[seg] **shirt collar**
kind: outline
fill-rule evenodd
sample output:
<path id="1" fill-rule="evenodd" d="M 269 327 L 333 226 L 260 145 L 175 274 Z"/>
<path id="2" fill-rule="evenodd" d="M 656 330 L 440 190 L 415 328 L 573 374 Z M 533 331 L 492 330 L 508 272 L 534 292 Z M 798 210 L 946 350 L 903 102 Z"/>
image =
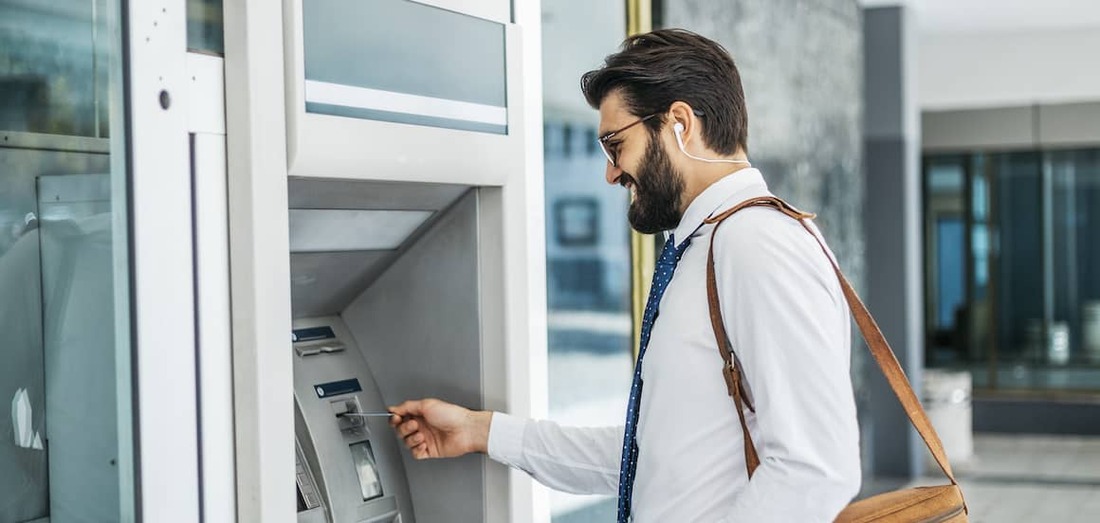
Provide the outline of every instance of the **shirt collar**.
<path id="1" fill-rule="evenodd" d="M 697 233 L 703 222 L 717 211 L 725 209 L 739 202 L 754 196 L 763 196 L 769 194 L 767 186 L 761 173 L 756 168 L 748 167 L 729 174 L 715 182 L 701 192 L 689 205 L 683 215 L 679 224 L 674 231 L 675 240 L 678 244 Z"/>

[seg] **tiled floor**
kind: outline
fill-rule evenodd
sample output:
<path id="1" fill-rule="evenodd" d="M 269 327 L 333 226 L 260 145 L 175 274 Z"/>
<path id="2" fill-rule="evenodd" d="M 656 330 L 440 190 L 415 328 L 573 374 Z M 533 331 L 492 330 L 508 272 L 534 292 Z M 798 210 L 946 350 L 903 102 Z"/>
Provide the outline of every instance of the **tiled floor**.
<path id="1" fill-rule="evenodd" d="M 983 435 L 975 436 L 975 458 L 970 462 L 955 465 L 970 511 L 970 521 L 976 523 L 993 523 L 1100 522 L 1100 437 L 1035 436 L 1019 435 Z M 944 483 L 941 477 L 931 476 L 920 484 Z"/>

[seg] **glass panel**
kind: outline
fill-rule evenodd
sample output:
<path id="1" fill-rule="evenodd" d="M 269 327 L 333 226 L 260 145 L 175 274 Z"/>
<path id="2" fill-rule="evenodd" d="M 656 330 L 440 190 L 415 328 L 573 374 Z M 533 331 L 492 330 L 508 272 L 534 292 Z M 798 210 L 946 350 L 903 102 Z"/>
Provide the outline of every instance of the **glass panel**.
<path id="1" fill-rule="evenodd" d="M 108 113 L 107 73 L 113 65 L 108 50 L 112 34 L 108 33 L 103 12 L 110 6 L 117 6 L 117 1 L 103 0 L 84 1 L 58 0 L 38 6 L 31 2 L 15 0 L 2 0 L 0 4 L 0 101 L 0 130 L 84 136 L 106 136 L 108 128 Z"/>
<path id="2" fill-rule="evenodd" d="M 929 365 L 936 366 L 958 364 L 966 360 L 963 320 L 966 315 L 966 220 L 965 211 L 966 157 L 953 156 L 930 159 L 925 167 L 925 200 L 924 205 L 927 266 L 926 292 L 926 308 L 928 349 L 925 357 Z"/>
<path id="3" fill-rule="evenodd" d="M 1066 351 L 1059 363 L 1100 365 L 1100 244 L 1097 240 L 1100 236 L 1100 150 L 1055 152 L 1050 154 L 1052 179 L 1053 305 L 1052 335 L 1061 338 L 1064 333 Z M 1100 372 L 1093 372 L 1089 380 L 1066 385 L 1073 387 L 1100 388 Z"/>
<path id="4" fill-rule="evenodd" d="M 925 157 L 925 181 L 928 366 L 970 368 L 977 388 L 1039 392 L 1057 390 L 1100 391 L 1100 243 L 1094 240 L 1100 236 L 1100 149 L 1072 151 L 1024 152 Z M 959 279 L 959 262 L 966 264 Z M 967 217 L 963 225 L 957 217 Z"/>
<path id="5" fill-rule="evenodd" d="M 224 55 L 223 0 L 187 0 L 187 45 L 189 50 L 219 55 Z"/>
<path id="6" fill-rule="evenodd" d="M 6 339 L 0 346 L 0 405 L 11 408 L 0 419 L 0 521 L 133 521 L 134 511 L 130 361 L 125 148 L 122 107 L 120 4 L 118 0 L 32 2 L 0 0 L 0 289 L 0 330 Z"/>
<path id="7" fill-rule="evenodd" d="M 311 0 L 302 4 L 306 111 L 314 113 L 505 134 L 507 127 L 504 26 L 498 23 L 406 0 L 373 0 L 369 2 L 348 2 L 341 0 Z M 442 48 L 438 45 L 438 35 L 446 35 L 448 44 Z"/>
<path id="8" fill-rule="evenodd" d="M 615 50 L 625 35 L 625 2 L 604 0 L 597 2 L 542 2 L 543 38 L 544 143 L 549 327 L 549 398 L 551 419 L 568 425 L 587 426 L 622 425 L 630 387 L 633 361 L 631 346 L 629 228 L 626 217 L 628 200 L 624 190 L 604 183 L 605 158 L 596 144 L 598 113 L 587 105 L 579 88 L 580 75 L 600 64 L 604 56 Z M 577 496 L 555 492 L 551 493 L 552 519 L 557 523 L 613 522 L 616 514 L 616 498 Z"/>
<path id="9" fill-rule="evenodd" d="M 1028 386 L 1030 373 L 1025 369 L 1046 360 L 1047 349 L 1044 343 L 1043 227 L 1042 204 L 1043 187 L 1039 156 L 1035 153 L 1005 153 L 990 156 L 989 168 L 995 184 L 993 206 L 997 226 L 996 239 L 998 246 L 995 307 L 996 323 L 995 329 L 998 373 L 997 384 L 1009 387 Z"/>
<path id="10" fill-rule="evenodd" d="M 996 362 L 997 354 L 994 344 L 994 304 L 990 278 L 993 265 L 991 231 L 995 229 L 990 210 L 991 204 L 990 181 L 992 174 L 988 167 L 988 157 L 979 154 L 972 157 L 970 164 L 967 202 L 969 206 L 965 213 L 969 218 L 967 223 L 969 235 L 963 251 L 969 254 L 966 271 L 966 306 L 959 324 L 961 329 L 958 337 L 960 348 L 966 355 L 965 360 L 973 363 L 976 374 L 981 374 L 982 378 L 974 377 L 978 381 L 986 381 L 991 368 L 986 362 Z"/>

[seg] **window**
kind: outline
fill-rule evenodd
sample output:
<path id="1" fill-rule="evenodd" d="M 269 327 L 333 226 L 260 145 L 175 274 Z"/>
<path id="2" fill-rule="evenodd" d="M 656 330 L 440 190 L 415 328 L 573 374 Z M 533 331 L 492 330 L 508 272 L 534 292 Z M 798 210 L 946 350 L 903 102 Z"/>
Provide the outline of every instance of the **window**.
<path id="1" fill-rule="evenodd" d="M 601 64 L 603 57 L 617 47 L 626 33 L 625 3 L 620 1 L 593 2 L 542 2 L 545 177 L 549 343 L 549 413 L 552 420 L 575 426 L 602 426 L 623 424 L 632 375 L 630 292 L 631 274 L 629 228 L 626 217 L 628 197 L 624 190 L 604 183 L 606 159 L 595 143 L 599 114 L 588 106 L 578 86 L 581 74 Z M 552 516 L 555 523 L 579 523 L 613 521 L 617 509 L 615 497 L 576 496 L 555 492 L 551 494 Z"/>
<path id="2" fill-rule="evenodd" d="M 1094 240 L 1100 237 L 1100 149 L 989 152 L 949 155 L 931 155 L 924 158 L 924 211 L 925 215 L 927 360 L 930 366 L 971 369 L 976 387 L 1000 390 L 1047 391 L 1051 390 L 1100 391 L 1100 243 Z"/>

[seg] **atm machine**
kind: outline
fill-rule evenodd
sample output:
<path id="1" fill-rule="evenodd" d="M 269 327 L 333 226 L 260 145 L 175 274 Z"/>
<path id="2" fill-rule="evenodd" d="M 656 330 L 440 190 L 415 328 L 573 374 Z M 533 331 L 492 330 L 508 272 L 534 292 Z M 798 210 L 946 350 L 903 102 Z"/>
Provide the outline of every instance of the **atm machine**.
<path id="1" fill-rule="evenodd" d="M 295 355 L 295 454 L 298 521 L 302 523 L 322 523 L 330 521 L 360 521 L 372 523 L 414 523 L 408 484 L 395 439 L 385 417 L 371 417 L 366 414 L 385 412 L 385 405 L 372 376 L 338 316 L 298 323 L 292 337 Z"/>
<path id="2" fill-rule="evenodd" d="M 527 183 L 542 183 L 525 177 L 524 100 L 520 27 L 513 23 L 510 1 L 292 0 L 284 2 L 288 171 L 287 180 L 298 523 L 407 523 L 505 521 L 516 506 L 507 469 L 478 455 L 446 460 L 413 460 L 384 417 L 365 416 L 407 399 L 436 396 L 474 409 L 510 407 L 506 350 L 526 350 L 522 344 L 506 344 L 507 335 L 521 335 L 521 323 L 506 313 L 523 309 L 524 286 L 505 286 L 505 276 L 525 274 Z"/>
<path id="3" fill-rule="evenodd" d="M 292 314 L 298 521 L 302 523 L 453 521 L 485 521 L 487 489 L 493 488 L 485 457 L 471 456 L 456 460 L 413 461 L 384 417 L 370 416 L 406 399 L 433 395 L 475 408 L 483 408 L 495 377 L 487 375 L 487 358 L 502 359 L 500 346 L 488 346 L 494 337 L 487 331 L 501 328 L 500 319 L 487 316 L 485 306 L 500 298 L 491 296 L 481 262 L 494 251 L 499 257 L 499 242 L 480 239 L 478 219 L 484 213 L 478 189 L 464 186 L 292 178 L 289 183 Z"/>

